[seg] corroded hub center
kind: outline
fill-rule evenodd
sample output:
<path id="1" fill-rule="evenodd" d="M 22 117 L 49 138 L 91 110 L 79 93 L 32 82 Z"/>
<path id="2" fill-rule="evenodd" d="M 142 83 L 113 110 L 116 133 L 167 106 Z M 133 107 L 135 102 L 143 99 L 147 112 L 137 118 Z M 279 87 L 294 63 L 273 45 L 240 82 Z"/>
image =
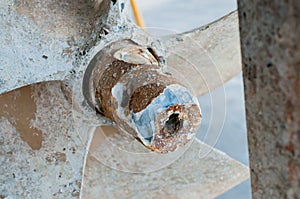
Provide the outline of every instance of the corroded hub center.
<path id="1" fill-rule="evenodd" d="M 120 42 L 116 42 L 106 47 L 99 53 L 95 57 L 91 63 L 94 68 L 91 73 L 90 82 L 91 101 L 95 108 L 101 113 L 115 122 L 117 126 L 134 136 L 143 144 L 150 149 L 161 153 L 165 153 L 176 150 L 177 146 L 183 146 L 193 138 L 201 120 L 201 114 L 197 99 L 176 79 L 169 74 L 163 72 L 161 63 L 153 49 L 139 46 L 128 40 Z"/>

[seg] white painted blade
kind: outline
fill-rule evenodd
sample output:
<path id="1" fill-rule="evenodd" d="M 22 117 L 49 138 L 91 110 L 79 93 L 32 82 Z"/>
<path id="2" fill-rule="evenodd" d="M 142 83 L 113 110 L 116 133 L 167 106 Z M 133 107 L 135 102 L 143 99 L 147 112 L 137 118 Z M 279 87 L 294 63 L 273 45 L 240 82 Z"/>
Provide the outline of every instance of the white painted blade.
<path id="1" fill-rule="evenodd" d="M 0 0 L 0 72 L 0 94 L 26 85 L 38 82 L 54 80 L 62 80 L 68 75 L 73 75 L 74 71 L 72 71 L 76 66 L 76 55 L 85 54 L 85 50 L 94 45 L 97 41 L 101 28 L 100 23 L 102 14 L 106 17 L 105 13 L 108 12 L 110 1 L 101 1 L 97 5 L 96 1 L 69 1 L 51 0 L 47 1 L 37 0 L 25 0 L 21 1 L 5 0 Z"/>
<path id="2" fill-rule="evenodd" d="M 204 158 L 199 158 L 199 152 L 202 150 L 209 150 L 210 147 L 203 143 L 195 140 L 185 153 L 178 160 L 167 166 L 151 172 L 146 169 L 156 165 L 166 157 L 164 154 L 156 154 L 158 157 L 149 156 L 139 160 L 137 154 L 131 151 L 131 156 L 122 156 L 132 149 L 137 149 L 141 145 L 134 140 L 127 142 L 126 136 L 121 139 L 114 135 L 117 131 L 112 127 L 105 127 L 105 134 L 99 130 L 95 132 L 86 161 L 83 177 L 81 193 L 81 198 L 88 198 L 92 199 L 100 196 L 104 198 L 166 198 L 214 198 L 228 190 L 234 186 L 249 178 L 249 171 L 247 167 L 218 150 L 214 149 Z M 144 168 L 145 173 L 140 172 Z M 141 154 L 143 151 L 138 150 Z"/>
<path id="3" fill-rule="evenodd" d="M 80 129 L 76 126 L 78 122 L 75 122 L 72 114 L 72 106 L 64 94 L 61 89 L 61 82 L 55 81 L 51 81 L 20 88 L 0 95 L 0 182 L 1 180 L 0 191 L 1 195 L 5 198 L 79 198 L 82 173 L 86 151 L 87 142 L 90 130 L 88 126 L 81 125 Z"/>
<path id="4" fill-rule="evenodd" d="M 68 45 L 64 37 L 59 38 L 46 32 L 51 28 L 39 27 L 34 18 L 34 13 L 27 13 L 26 7 L 20 3 L 13 4 L 13 1 L 0 0 L 0 5 L 0 42 L 1 46 L 0 51 L 0 93 L 3 93 L 25 85 L 43 81 L 63 79 L 66 74 L 66 72 L 72 68 L 72 60 L 67 58 L 67 55 L 64 56 L 64 50 L 67 51 Z M 43 31 L 42 28 L 46 28 Z"/>
<path id="5" fill-rule="evenodd" d="M 209 24 L 188 32 L 180 34 L 163 37 L 162 42 L 166 49 L 167 55 L 166 59 L 167 65 L 178 71 L 190 83 L 196 94 L 198 96 L 208 92 L 213 89 L 221 85 L 236 75 L 241 71 L 241 61 L 240 44 L 238 22 L 238 15 L 236 10 L 218 20 Z"/>

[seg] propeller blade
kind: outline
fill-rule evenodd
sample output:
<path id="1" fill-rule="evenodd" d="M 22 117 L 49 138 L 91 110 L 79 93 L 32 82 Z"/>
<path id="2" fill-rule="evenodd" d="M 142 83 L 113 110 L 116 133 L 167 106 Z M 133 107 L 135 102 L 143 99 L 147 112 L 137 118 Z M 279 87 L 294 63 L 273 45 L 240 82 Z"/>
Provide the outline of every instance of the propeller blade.
<path id="1" fill-rule="evenodd" d="M 55 81 L 35 84 L 17 89 L 13 91 L 0 95 L 0 168 L 1 183 L 0 190 L 2 196 L 10 198 L 40 198 L 57 197 L 70 198 L 79 196 L 82 172 L 82 168 L 84 164 L 84 157 L 86 153 L 87 139 L 81 135 L 88 137 L 90 131 L 88 127 L 81 126 L 81 132 L 77 132 L 77 128 L 74 123 L 72 113 L 72 106 L 67 98 L 61 88 L 63 82 Z"/>
<path id="2" fill-rule="evenodd" d="M 100 195 L 105 198 L 114 198 L 121 196 L 124 198 L 139 198 L 147 196 L 147 198 L 163 197 L 176 198 L 184 196 L 187 198 L 214 198 L 243 181 L 249 178 L 249 168 L 216 149 L 213 149 L 205 158 L 199 158 L 199 152 L 202 150 L 208 150 L 212 148 L 196 139 L 181 157 L 174 163 L 174 159 L 168 167 L 166 164 L 166 159 L 170 160 L 168 155 L 162 154 L 156 154 L 156 158 L 151 155 L 155 154 L 148 154 L 147 158 L 135 159 L 143 152 L 141 147 L 139 150 L 140 144 L 134 140 L 128 141 L 126 137 L 121 138 L 113 135 L 118 131 L 112 127 L 105 127 L 105 135 L 97 130 L 94 135 L 86 158 L 82 184 L 81 195 L 82 198 L 95 198 Z M 150 172 L 146 168 L 152 168 L 158 165 L 162 160 L 165 167 Z M 128 155 L 124 157 L 122 150 L 129 150 Z M 138 153 L 132 153 L 132 149 L 140 152 Z M 142 169 L 145 169 L 143 174 Z"/>
<path id="3" fill-rule="evenodd" d="M 76 68 L 76 57 L 85 54 L 85 50 L 91 47 L 99 40 L 97 32 L 101 32 L 101 20 L 106 17 L 109 10 L 110 1 L 100 1 L 100 3 L 92 0 L 86 1 L 68 1 L 52 0 L 46 1 L 36 0 L 12 1 L 0 0 L 0 47 L 0 94 L 33 83 L 52 80 L 63 80 L 67 76 L 73 73 L 72 69 Z"/>
<path id="4" fill-rule="evenodd" d="M 241 62 L 240 45 L 238 23 L 238 17 L 237 10 L 231 13 L 214 22 L 188 32 L 174 35 L 166 36 L 161 39 L 167 53 L 166 60 L 168 65 L 181 73 L 183 77 L 189 81 L 197 96 L 204 94 L 221 85 L 236 75 L 241 71 Z M 187 63 L 191 67 L 186 67 Z"/>

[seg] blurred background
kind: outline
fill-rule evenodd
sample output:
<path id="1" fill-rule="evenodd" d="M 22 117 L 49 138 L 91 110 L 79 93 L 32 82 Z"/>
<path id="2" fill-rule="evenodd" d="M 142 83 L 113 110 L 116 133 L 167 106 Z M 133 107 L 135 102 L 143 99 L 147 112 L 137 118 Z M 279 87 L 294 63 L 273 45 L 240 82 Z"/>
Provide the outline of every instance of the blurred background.
<path id="1" fill-rule="evenodd" d="M 220 134 L 214 146 L 218 149 L 224 152 L 233 158 L 248 166 L 248 156 L 244 100 L 242 76 L 241 73 L 235 77 L 221 87 L 214 90 L 209 93 L 199 97 L 199 101 L 202 111 L 203 119 L 197 137 L 205 142 L 205 136 L 211 132 L 218 131 Z M 232 11 L 237 9 L 237 4 L 236 0 L 212 0 L 208 1 L 200 0 L 162 0 L 158 1 L 142 0 L 136 0 L 136 2 L 144 21 L 145 27 L 152 27 L 171 30 L 175 32 L 184 32 L 201 26 L 216 20 Z M 249 179 L 218 197 L 218 199 L 251 199 L 251 194 L 250 181 Z M 221 124 L 215 125 L 211 125 L 213 116 Z M 214 109 L 212 109 L 212 102 L 211 96 L 224 96 L 217 99 L 213 99 Z M 225 103 L 225 115 L 221 113 L 224 108 Z M 219 114 L 216 110 L 220 110 Z M 224 97 L 225 90 L 225 99 Z"/>

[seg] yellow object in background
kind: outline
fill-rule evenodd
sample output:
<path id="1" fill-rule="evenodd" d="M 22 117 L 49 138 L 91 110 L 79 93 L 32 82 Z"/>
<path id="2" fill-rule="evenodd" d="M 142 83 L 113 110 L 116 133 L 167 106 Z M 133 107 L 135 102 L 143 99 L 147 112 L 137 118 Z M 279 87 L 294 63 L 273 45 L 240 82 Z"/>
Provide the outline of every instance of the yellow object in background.
<path id="1" fill-rule="evenodd" d="M 140 28 L 144 28 L 144 24 L 143 20 L 139 11 L 136 3 L 135 0 L 130 0 L 132 8 L 133 13 L 135 18 L 136 23 Z"/>

